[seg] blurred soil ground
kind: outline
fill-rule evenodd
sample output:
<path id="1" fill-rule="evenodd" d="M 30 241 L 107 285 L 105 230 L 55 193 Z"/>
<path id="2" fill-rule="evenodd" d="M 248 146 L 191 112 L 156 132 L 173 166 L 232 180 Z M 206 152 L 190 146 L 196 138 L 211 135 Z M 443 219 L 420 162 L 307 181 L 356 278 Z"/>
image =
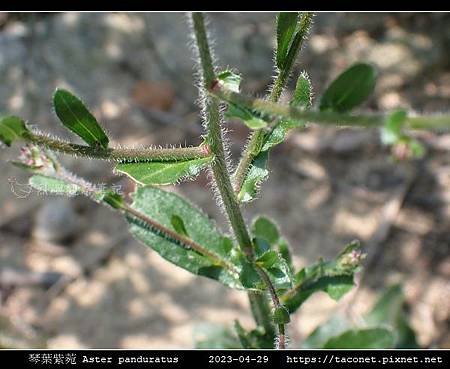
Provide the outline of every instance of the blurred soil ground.
<path id="1" fill-rule="evenodd" d="M 0 150 L 0 334 L 2 347 L 33 347 L 45 344 L 51 348 L 193 348 L 195 331 L 206 322 L 226 326 L 238 317 L 245 327 L 252 327 L 246 295 L 176 268 L 130 237 L 120 216 L 81 198 L 66 199 L 48 198 L 26 192 L 26 175 L 4 161 L 17 155 L 18 150 Z M 399 163 L 392 160 L 388 150 L 380 144 L 377 131 L 312 127 L 295 133 L 271 155 L 271 178 L 262 186 L 260 199 L 244 208 L 247 220 L 260 213 L 275 218 L 292 246 L 297 268 L 321 258 L 332 258 L 348 240 L 359 238 L 373 261 L 360 288 L 337 303 L 323 294 L 316 294 L 298 311 L 290 327 L 292 348 L 333 312 L 343 311 L 357 321 L 384 288 L 394 282 L 403 282 L 413 328 L 417 330 L 420 344 L 426 347 L 450 347 L 449 323 L 450 306 L 450 132 L 418 135 L 429 151 L 425 159 Z M 185 14 L 120 14 L 116 13 L 16 14 L 0 14 L 0 111 L 19 115 L 43 130 L 74 140 L 57 121 L 51 109 L 51 96 L 56 86 L 66 86 L 83 98 L 114 139 L 113 144 L 133 145 L 168 144 L 198 144 L 201 127 L 196 102 L 197 92 L 192 83 L 193 62 Z M 450 14 L 319 13 L 315 19 L 313 33 L 301 54 L 296 71 L 308 70 L 317 96 L 338 72 L 359 59 L 374 63 L 380 71 L 376 92 L 367 105 L 368 110 L 383 111 L 401 106 L 419 112 L 448 112 L 450 97 Z M 243 90 L 261 97 L 272 79 L 274 13 L 212 13 L 209 18 L 220 66 L 236 68 L 244 77 Z M 101 183 L 115 184 L 130 192 L 133 186 L 124 178 L 112 176 L 110 164 L 64 157 L 63 161 L 75 172 Z M 200 206 L 226 230 L 227 225 L 212 199 L 206 175 L 173 189 Z M 249 132 L 238 122 L 228 123 L 233 164 Z M 21 283 L 7 283 L 10 275 L 26 276 Z M 65 276 L 54 284 L 55 273 Z"/>

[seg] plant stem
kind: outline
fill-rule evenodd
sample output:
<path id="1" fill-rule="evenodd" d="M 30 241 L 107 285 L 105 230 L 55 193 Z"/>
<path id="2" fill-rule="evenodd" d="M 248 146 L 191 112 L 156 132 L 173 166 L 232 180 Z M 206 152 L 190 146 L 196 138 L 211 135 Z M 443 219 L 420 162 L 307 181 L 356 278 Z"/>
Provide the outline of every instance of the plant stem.
<path id="1" fill-rule="evenodd" d="M 211 94 L 225 101 L 252 109 L 271 115 L 287 119 L 305 121 L 323 125 L 364 127 L 382 127 L 386 119 L 386 115 L 352 115 L 343 113 L 324 111 L 303 110 L 290 106 L 275 103 L 261 99 L 253 98 L 228 90 L 216 86 L 214 89 L 210 90 Z M 415 117 L 407 117 L 404 123 L 404 127 L 408 129 L 435 130 L 450 128 L 450 115 L 426 115 Z"/>
<path id="2" fill-rule="evenodd" d="M 219 100 L 213 96 L 210 96 L 205 92 L 210 89 L 216 79 L 206 31 L 202 13 L 192 13 L 191 19 L 200 61 L 202 84 L 200 89 L 202 96 L 203 107 L 206 115 L 207 141 L 210 146 L 211 151 L 215 158 L 212 164 L 213 175 L 234 234 L 240 247 L 249 260 L 253 260 L 253 248 L 248 231 L 246 226 L 236 197 L 234 193 L 225 159 L 225 152 L 223 144 L 221 125 L 221 116 L 219 106 Z M 267 313 L 270 309 L 263 295 L 253 292 L 249 292 L 249 298 L 256 323 L 263 326 L 266 330 L 266 333 L 273 336 L 273 326 L 270 317 Z"/>
<path id="3" fill-rule="evenodd" d="M 279 99 L 285 87 L 290 75 L 298 55 L 307 36 L 311 26 L 313 14 L 309 12 L 301 13 L 301 17 L 299 23 L 299 28 L 295 35 L 289 50 L 283 69 L 279 70 L 270 93 L 269 100 L 276 103 Z"/>
<path id="4" fill-rule="evenodd" d="M 178 161 L 195 159 L 209 157 L 211 154 L 207 145 L 202 145 L 194 147 L 166 148 L 145 148 L 141 149 L 133 148 L 109 148 L 105 149 L 98 147 L 94 147 L 70 143 L 63 140 L 49 137 L 45 135 L 30 132 L 24 136 L 27 141 L 50 150 L 76 156 L 81 156 L 94 159 L 98 159 L 121 162 L 139 162 L 162 161 Z"/>
<path id="5" fill-rule="evenodd" d="M 309 12 L 305 12 L 301 16 L 299 23 L 299 29 L 295 35 L 289 50 L 283 69 L 277 71 L 277 75 L 271 89 L 269 97 L 269 101 L 277 103 L 286 85 L 300 50 L 309 31 L 311 25 L 313 14 Z M 266 133 L 264 129 L 253 131 L 246 147 L 241 156 L 241 158 L 234 174 L 234 189 L 236 193 L 239 193 L 252 163 L 255 157 L 258 153 L 256 148 L 259 144 Z"/>
<path id="6" fill-rule="evenodd" d="M 274 308 L 275 309 L 281 306 L 280 301 L 276 292 L 275 288 L 266 272 L 259 266 L 255 264 L 255 268 L 259 275 L 266 285 L 270 294 Z M 285 324 L 278 324 L 279 335 L 278 336 L 278 349 L 286 349 L 285 340 Z"/>

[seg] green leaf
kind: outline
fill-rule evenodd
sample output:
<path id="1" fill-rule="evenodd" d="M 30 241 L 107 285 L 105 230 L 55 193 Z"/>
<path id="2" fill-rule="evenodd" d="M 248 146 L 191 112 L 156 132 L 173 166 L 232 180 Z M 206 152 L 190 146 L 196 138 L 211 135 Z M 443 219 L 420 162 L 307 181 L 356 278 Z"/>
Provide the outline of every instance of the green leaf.
<path id="1" fill-rule="evenodd" d="M 224 244 L 224 235 L 217 229 L 215 224 L 201 211 L 179 196 L 173 193 L 165 191 L 155 187 L 140 187 L 133 195 L 133 201 L 131 207 L 169 229 L 173 227 L 172 218 L 174 213 L 183 220 L 185 230 L 191 240 L 202 246 L 215 256 L 214 259 L 200 254 L 194 250 L 186 248 L 171 238 L 152 228 L 133 217 L 127 217 L 130 227 L 130 232 L 139 240 L 157 252 L 164 258 L 176 265 L 195 274 L 217 280 L 226 285 L 233 288 L 244 289 L 238 275 L 243 266 L 238 259 Z M 228 263 L 232 268 L 226 267 Z M 221 261 L 220 265 L 217 260 Z"/>
<path id="2" fill-rule="evenodd" d="M 347 331 L 336 337 L 329 339 L 326 343 L 323 348 L 328 349 L 384 349 L 393 348 L 394 344 L 394 336 L 390 330 L 383 328 L 368 328 L 370 329 L 352 330 Z"/>
<path id="3" fill-rule="evenodd" d="M 402 127 L 407 117 L 406 111 L 402 110 L 397 110 L 388 116 L 384 125 L 381 129 L 381 139 L 383 144 L 388 145 L 396 143 L 402 136 Z"/>
<path id="4" fill-rule="evenodd" d="M 304 70 L 300 75 L 297 80 L 296 86 L 290 105 L 299 108 L 307 109 L 311 107 L 312 103 L 312 95 L 313 95 L 311 82 L 309 76 Z"/>
<path id="5" fill-rule="evenodd" d="M 260 151 L 266 151 L 279 144 L 285 141 L 288 131 L 294 128 L 304 128 L 307 122 L 288 120 L 283 119 L 278 121 L 271 131 L 265 135 L 263 143 Z M 296 87 L 290 105 L 299 108 L 310 108 L 312 101 L 312 87 L 308 76 L 306 72 L 302 72 L 297 81 Z"/>
<path id="6" fill-rule="evenodd" d="M 279 69 L 283 69 L 286 62 L 286 59 L 296 31 L 299 15 L 299 13 L 291 12 L 281 12 L 277 17 L 277 41 L 276 60 L 276 64 Z"/>
<path id="7" fill-rule="evenodd" d="M 225 327 L 204 323 L 206 324 L 201 324 L 194 327 L 194 335 L 195 347 L 198 349 L 235 349 L 240 348 L 240 343 L 238 339 L 234 333 L 229 329 Z"/>
<path id="8" fill-rule="evenodd" d="M 242 261 L 243 265 L 243 266 L 241 270 L 239 278 L 243 286 L 248 289 L 264 289 L 264 286 L 262 281 L 257 271 L 254 266 L 250 263 L 244 260 Z"/>
<path id="9" fill-rule="evenodd" d="M 259 266 L 265 270 L 269 277 L 269 278 L 276 289 L 279 292 L 293 287 L 293 283 L 294 279 L 292 274 L 292 270 L 283 257 L 278 252 L 273 250 L 267 251 L 257 258 L 256 262 Z"/>
<path id="10" fill-rule="evenodd" d="M 100 194 L 99 195 L 99 201 L 102 201 L 111 206 L 112 208 L 117 209 L 121 209 L 124 205 L 125 203 L 123 197 L 117 193 L 111 190 L 109 190 Z"/>
<path id="11" fill-rule="evenodd" d="M 204 168 L 212 161 L 212 157 L 208 157 L 204 158 L 201 158 L 183 161 L 171 162 L 151 162 L 121 163 L 114 168 L 116 172 L 125 174 L 140 185 L 162 185 L 173 184 L 187 178 L 193 178 L 197 176 L 203 168 Z"/>
<path id="12" fill-rule="evenodd" d="M 291 313 L 298 309 L 313 293 L 320 291 L 324 291 L 333 299 L 338 300 L 350 290 L 354 285 L 353 277 L 355 272 L 358 270 L 363 256 L 358 242 L 352 242 L 345 247 L 335 260 L 325 262 L 321 260 L 317 263 L 301 270 L 295 275 L 295 286 L 281 297 L 283 304 L 285 304 Z"/>
<path id="13" fill-rule="evenodd" d="M 67 182 L 63 180 L 52 177 L 37 174 L 32 176 L 29 180 L 29 184 L 35 189 L 41 192 L 55 194 L 73 196 L 81 191 L 80 187 L 72 183 Z"/>
<path id="14" fill-rule="evenodd" d="M 294 267 L 293 266 L 291 253 L 289 247 L 289 245 L 286 239 L 282 238 L 281 237 L 278 243 L 278 251 L 289 267 L 292 273 L 294 271 Z"/>
<path id="15" fill-rule="evenodd" d="M 264 328 L 260 326 L 250 331 L 245 330 L 237 320 L 234 323 L 234 327 L 237 334 L 239 338 L 242 348 L 247 349 L 273 349 L 273 338 L 269 335 L 265 334 Z"/>
<path id="16" fill-rule="evenodd" d="M 266 240 L 272 245 L 276 244 L 279 239 L 280 235 L 277 227 L 272 221 L 267 218 L 263 216 L 258 216 L 254 221 L 252 225 L 252 232 L 255 237 L 261 238 Z"/>
<path id="17" fill-rule="evenodd" d="M 175 231 L 179 234 L 183 236 L 189 237 L 189 236 L 184 225 L 182 218 L 177 215 L 173 214 L 171 218 L 171 223 Z"/>
<path id="18" fill-rule="evenodd" d="M 303 341 L 301 349 L 315 349 L 322 348 L 329 339 L 339 335 L 351 328 L 350 322 L 342 316 L 338 315 L 334 315 L 328 320 L 324 323 L 320 325 Z"/>
<path id="19" fill-rule="evenodd" d="M 392 329 L 396 336 L 396 348 L 418 348 L 417 340 L 414 331 L 408 323 L 406 312 L 404 308 L 405 299 L 401 285 L 397 284 L 387 289 L 378 300 L 372 309 L 364 318 L 368 325 L 373 325 L 377 326 L 382 325 Z"/>
<path id="20" fill-rule="evenodd" d="M 256 257 L 258 257 L 260 256 L 271 249 L 271 245 L 265 240 L 257 237 L 253 239 L 253 243 Z"/>
<path id="21" fill-rule="evenodd" d="M 261 151 L 268 151 L 273 147 L 283 142 L 286 138 L 287 133 L 294 128 L 301 128 L 305 127 L 305 122 L 286 120 L 279 120 L 276 124 L 272 130 L 266 136 L 264 142 L 262 146 Z"/>
<path id="22" fill-rule="evenodd" d="M 256 263 L 262 267 L 266 269 L 271 268 L 278 260 L 278 255 L 276 251 L 270 250 L 264 253 L 256 259 Z"/>
<path id="23" fill-rule="evenodd" d="M 8 116 L 0 118 L 0 141 L 9 146 L 10 146 L 13 141 L 17 139 L 23 138 L 29 131 L 26 126 L 24 121 L 20 118 L 15 116 Z"/>
<path id="24" fill-rule="evenodd" d="M 232 119 L 236 118 L 244 122 L 246 126 L 253 130 L 264 128 L 268 125 L 268 122 L 262 118 L 261 118 L 260 114 L 253 112 L 247 108 L 243 107 L 233 104 L 229 104 L 228 108 L 225 114 L 227 119 Z"/>
<path id="25" fill-rule="evenodd" d="M 238 201 L 245 203 L 254 200 L 258 192 L 258 188 L 261 182 L 268 176 L 269 172 L 267 168 L 268 152 L 261 152 L 254 160 L 252 165 L 249 170 L 240 190 L 238 194 Z"/>
<path id="26" fill-rule="evenodd" d="M 227 70 L 222 72 L 217 75 L 217 78 L 220 84 L 225 88 L 237 93 L 239 93 L 240 89 L 241 78 L 239 75 Z"/>
<path id="27" fill-rule="evenodd" d="M 289 312 L 286 308 L 285 306 L 281 305 L 274 309 L 273 315 L 273 319 L 274 323 L 279 324 L 286 324 L 290 322 L 290 316 Z"/>
<path id="28" fill-rule="evenodd" d="M 62 89 L 57 89 L 53 97 L 53 103 L 56 114 L 65 127 L 66 127 L 76 134 L 90 146 L 106 149 L 110 141 L 96 119 L 85 106 L 81 100 L 66 90 Z"/>
<path id="29" fill-rule="evenodd" d="M 376 71 L 371 65 L 363 63 L 356 63 L 342 73 L 331 83 L 322 96 L 320 103 L 320 111 L 329 110 L 343 113 L 349 111 L 364 102 L 370 95 L 372 93 L 375 86 L 376 78 Z"/>

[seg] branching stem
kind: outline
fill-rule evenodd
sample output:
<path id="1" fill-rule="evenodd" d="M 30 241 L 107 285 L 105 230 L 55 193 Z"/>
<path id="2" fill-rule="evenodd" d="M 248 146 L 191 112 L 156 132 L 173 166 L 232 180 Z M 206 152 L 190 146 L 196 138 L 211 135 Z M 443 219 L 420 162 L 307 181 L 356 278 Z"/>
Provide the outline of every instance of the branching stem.
<path id="1" fill-rule="evenodd" d="M 278 102 L 289 78 L 293 67 L 311 26 L 313 14 L 309 12 L 304 12 L 301 16 L 299 23 L 299 29 L 294 38 L 290 47 L 283 69 L 277 71 L 277 75 L 272 86 L 268 99 L 272 102 Z M 257 150 L 255 150 L 263 138 L 266 133 L 264 129 L 253 131 L 246 147 L 242 153 L 241 158 L 234 174 L 234 189 L 236 193 L 239 193 L 249 170 L 257 154 Z"/>
<path id="2" fill-rule="evenodd" d="M 199 13 L 192 13 L 192 20 L 193 28 L 196 41 L 202 74 L 202 80 L 201 93 L 205 95 L 203 101 L 206 115 L 207 135 L 207 141 L 215 158 L 212 167 L 213 174 L 224 205 L 225 210 L 236 238 L 240 247 L 250 261 L 254 260 L 253 246 L 236 197 L 232 185 L 225 158 L 221 126 L 221 116 L 219 106 L 219 99 L 206 93 L 211 88 L 212 88 L 216 79 L 206 31 L 204 21 L 203 14 Z M 249 292 L 249 298 L 256 322 L 261 325 L 266 329 L 266 333 L 273 335 L 273 325 L 271 321 L 271 313 L 267 314 L 269 309 L 263 295 L 253 292 Z M 272 284 L 264 271 L 260 275 L 270 292 L 276 294 Z"/>
<path id="3" fill-rule="evenodd" d="M 135 148 L 111 148 L 105 149 L 98 147 L 89 146 L 70 143 L 60 139 L 52 138 L 42 134 L 34 133 L 29 132 L 24 138 L 29 142 L 47 149 L 65 154 L 103 160 L 122 162 L 140 162 L 163 161 L 176 161 L 203 158 L 210 156 L 208 145 L 203 145 L 192 147 L 168 148 L 145 148 L 141 149 Z"/>
<path id="4" fill-rule="evenodd" d="M 342 113 L 326 111 L 304 110 L 291 106 L 275 103 L 261 99 L 249 97 L 217 86 L 212 90 L 210 90 L 210 94 L 219 98 L 224 101 L 246 107 L 252 109 L 277 117 L 294 120 L 306 121 L 322 125 L 361 127 L 382 127 L 386 120 L 386 115 L 379 114 L 353 115 Z M 424 115 L 422 116 L 415 116 L 407 117 L 404 123 L 404 127 L 408 129 L 431 130 L 450 129 L 450 115 Z"/>

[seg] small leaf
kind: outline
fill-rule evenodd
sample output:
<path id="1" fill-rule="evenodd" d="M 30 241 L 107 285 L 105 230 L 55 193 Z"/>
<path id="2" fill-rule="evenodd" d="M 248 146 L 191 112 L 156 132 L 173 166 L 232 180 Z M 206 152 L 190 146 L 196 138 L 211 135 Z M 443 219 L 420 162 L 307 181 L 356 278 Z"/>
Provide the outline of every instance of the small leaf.
<path id="1" fill-rule="evenodd" d="M 266 136 L 264 142 L 262 146 L 261 151 L 267 151 L 273 147 L 283 142 L 286 138 L 287 132 L 294 128 L 301 128 L 305 127 L 305 122 L 286 120 L 279 120 L 276 124 L 272 130 Z"/>
<path id="2" fill-rule="evenodd" d="M 289 312 L 286 308 L 285 306 L 281 305 L 277 307 L 276 307 L 273 313 L 273 321 L 277 324 L 286 324 L 290 322 L 290 316 Z"/>
<path id="3" fill-rule="evenodd" d="M 258 188 L 261 182 L 268 176 L 269 172 L 267 168 L 268 152 L 261 152 L 254 160 L 252 165 L 249 170 L 246 177 L 238 194 L 238 201 L 245 203 L 254 200 L 258 192 Z"/>
<path id="4" fill-rule="evenodd" d="M 264 239 L 262 239 L 257 237 L 253 239 L 253 243 L 256 257 L 258 257 L 260 256 L 271 249 L 271 245 Z"/>
<path id="5" fill-rule="evenodd" d="M 23 138 L 29 131 L 26 126 L 24 121 L 20 118 L 15 116 L 8 116 L 0 118 L 0 141 L 9 146 L 10 146 L 13 141 L 17 139 Z"/>
<path id="6" fill-rule="evenodd" d="M 240 89 L 241 77 L 238 75 L 232 72 L 227 70 L 222 72 L 217 75 L 217 78 L 220 84 L 225 88 L 234 92 L 239 93 Z"/>
<path id="7" fill-rule="evenodd" d="M 402 136 L 402 127 L 407 117 L 406 111 L 402 110 L 397 110 L 388 116 L 384 125 L 381 130 L 381 139 L 383 144 L 388 145 L 395 144 Z"/>
<path id="8" fill-rule="evenodd" d="M 288 242 L 284 238 L 280 238 L 279 242 L 278 243 L 278 251 L 283 259 L 285 260 L 291 271 L 293 273 L 294 269 L 292 262 L 292 258 Z"/>
<path id="9" fill-rule="evenodd" d="M 258 273 L 253 265 L 246 261 L 243 261 L 243 265 L 239 278 L 243 286 L 248 289 L 263 289 L 264 287 L 260 277 Z"/>
<path id="10" fill-rule="evenodd" d="M 277 40 L 276 61 L 276 65 L 280 70 L 284 68 L 289 50 L 292 43 L 297 26 L 299 15 L 299 13 L 293 12 L 281 12 L 277 17 Z"/>
<path id="11" fill-rule="evenodd" d="M 358 63 L 351 66 L 337 77 L 326 90 L 322 96 L 320 103 L 320 111 L 329 110 L 343 113 L 349 111 L 364 102 L 370 95 L 372 93 L 375 86 L 376 78 L 376 71 L 370 64 Z"/>
<path id="12" fill-rule="evenodd" d="M 349 321 L 343 316 L 338 315 L 334 315 L 328 320 L 324 323 L 320 325 L 303 341 L 301 349 L 315 349 L 322 348 L 329 339 L 339 335 L 346 331 L 350 329 L 351 325 Z"/>
<path id="13" fill-rule="evenodd" d="M 250 331 L 245 330 L 236 319 L 234 326 L 236 332 L 239 338 L 241 344 L 243 349 L 273 349 L 273 336 L 266 334 L 263 327 L 259 326 L 257 328 Z"/>
<path id="14" fill-rule="evenodd" d="M 115 192 L 110 190 L 108 190 L 100 195 L 99 200 L 104 202 L 111 206 L 112 208 L 116 209 L 120 209 L 122 208 L 124 204 L 124 200 L 122 196 Z"/>
<path id="15" fill-rule="evenodd" d="M 174 230 L 179 234 L 183 236 L 189 237 L 189 236 L 184 225 L 182 218 L 177 215 L 173 214 L 171 218 L 171 223 L 173 227 Z"/>
<path id="16" fill-rule="evenodd" d="M 269 250 L 260 256 L 256 259 L 256 263 L 262 267 L 266 269 L 271 268 L 278 260 L 278 253 L 272 250 Z"/>
<path id="17" fill-rule="evenodd" d="M 224 245 L 224 235 L 217 229 L 215 224 L 204 213 L 176 194 L 153 187 L 140 187 L 133 195 L 133 202 L 130 207 L 168 228 L 172 228 L 172 216 L 175 214 L 183 219 L 184 227 L 190 239 L 203 247 L 216 256 L 214 260 L 178 243 L 171 238 L 152 228 L 133 217 L 127 217 L 131 233 L 139 240 L 157 252 L 164 258 L 174 264 L 192 273 L 214 279 L 232 288 L 245 289 L 239 279 L 239 273 L 242 268 L 241 262 L 230 253 Z M 216 261 L 221 260 L 221 265 Z M 232 265 L 231 269 L 226 265 Z"/>
<path id="18" fill-rule="evenodd" d="M 265 217 L 260 216 L 254 220 L 252 227 L 252 232 L 254 236 L 260 238 L 264 239 L 270 243 L 271 245 L 275 245 L 279 239 L 280 235 L 277 227 L 272 221 Z"/>
<path id="19" fill-rule="evenodd" d="M 304 70 L 300 75 L 297 80 L 296 86 L 290 105 L 299 108 L 307 109 L 311 107 L 312 103 L 312 87 L 310 79 L 307 73 Z"/>
<path id="20" fill-rule="evenodd" d="M 65 127 L 66 127 L 83 139 L 89 146 L 107 148 L 109 140 L 105 133 L 95 118 L 85 106 L 81 100 L 66 90 L 62 89 L 57 89 L 53 97 L 53 103 L 56 114 Z"/>
<path id="21" fill-rule="evenodd" d="M 295 286 L 280 298 L 292 314 L 297 309 L 314 293 L 320 291 L 324 291 L 333 299 L 338 300 L 350 290 L 354 285 L 353 278 L 355 273 L 359 268 L 363 256 L 361 253 L 358 242 L 352 242 L 345 247 L 335 260 L 326 262 L 322 261 L 301 270 L 295 276 Z"/>
<path id="22" fill-rule="evenodd" d="M 236 349 L 240 348 L 240 343 L 238 339 L 234 333 L 229 329 L 225 327 L 205 323 L 205 324 L 196 325 L 194 328 L 194 335 L 195 347 L 198 349 Z"/>
<path id="23" fill-rule="evenodd" d="M 336 337 L 329 339 L 326 343 L 323 348 L 328 349 L 386 349 L 393 348 L 394 344 L 394 336 L 390 330 L 383 328 L 368 328 L 370 329 L 352 330 L 347 331 Z"/>
<path id="24" fill-rule="evenodd" d="M 228 255 L 232 251 L 233 247 L 233 243 L 231 239 L 227 237 L 223 237 L 222 244 L 223 254 Z"/>
<path id="25" fill-rule="evenodd" d="M 368 325 L 383 325 L 392 329 L 396 335 L 396 348 L 419 348 L 415 333 L 409 324 L 407 319 L 407 315 L 404 308 L 405 299 L 402 286 L 397 283 L 389 288 L 383 293 L 369 313 L 364 318 Z"/>
<path id="26" fill-rule="evenodd" d="M 226 111 L 225 115 L 227 119 L 232 119 L 236 118 L 244 122 L 246 126 L 253 130 L 264 128 L 268 125 L 268 122 L 261 118 L 259 114 L 255 113 L 248 109 L 234 104 L 229 104 L 228 110 Z"/>
<path id="27" fill-rule="evenodd" d="M 197 176 L 203 168 L 204 168 L 212 161 L 212 157 L 208 157 L 204 158 L 201 158 L 183 161 L 171 162 L 149 162 L 123 163 L 119 164 L 115 167 L 115 171 L 121 173 L 125 174 L 140 185 L 164 185 L 177 183 L 177 182 L 186 178 L 193 178 Z"/>
<path id="28" fill-rule="evenodd" d="M 63 180 L 59 179 L 38 174 L 31 176 L 28 183 L 37 190 L 46 193 L 48 193 L 64 195 L 73 196 L 80 192 L 81 188 L 75 184 L 67 182 Z"/>

